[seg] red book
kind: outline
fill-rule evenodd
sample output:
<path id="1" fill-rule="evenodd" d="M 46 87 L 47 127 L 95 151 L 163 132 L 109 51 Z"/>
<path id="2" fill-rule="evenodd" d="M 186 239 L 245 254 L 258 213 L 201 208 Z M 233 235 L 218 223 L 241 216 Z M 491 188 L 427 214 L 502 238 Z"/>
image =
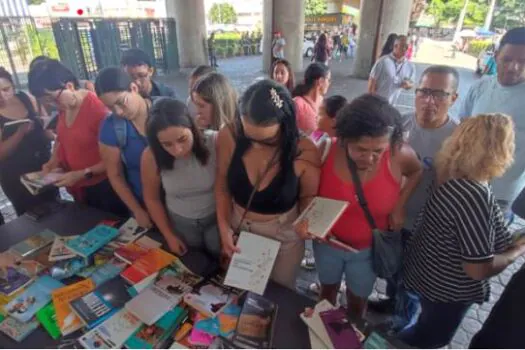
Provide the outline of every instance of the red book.
<path id="1" fill-rule="evenodd" d="M 166 267 L 176 260 L 177 257 L 159 248 L 156 248 L 151 250 L 146 254 L 133 263 L 133 264 L 121 273 L 121 277 L 132 284 L 136 284 L 156 272 Z"/>

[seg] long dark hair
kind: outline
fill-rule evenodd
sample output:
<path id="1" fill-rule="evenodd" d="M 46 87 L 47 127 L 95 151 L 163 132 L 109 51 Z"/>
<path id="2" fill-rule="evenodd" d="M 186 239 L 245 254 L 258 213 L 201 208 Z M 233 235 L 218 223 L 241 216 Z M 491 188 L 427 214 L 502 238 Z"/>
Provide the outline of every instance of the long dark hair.
<path id="1" fill-rule="evenodd" d="M 279 148 L 281 152 L 281 170 L 284 172 L 293 171 L 293 166 L 290 166 L 298 155 L 298 151 L 299 131 L 296 123 L 295 108 L 294 102 L 288 90 L 283 86 L 269 79 L 265 79 L 252 84 L 245 92 L 241 98 L 240 105 L 240 112 L 242 117 L 247 119 L 250 123 L 260 126 L 267 126 L 279 124 L 281 134 Z M 290 175 L 285 173 L 283 179 Z"/>
<path id="2" fill-rule="evenodd" d="M 193 143 L 192 152 L 202 165 L 206 165 L 210 155 L 210 152 L 206 146 L 204 138 L 202 133 L 196 125 L 185 104 L 173 98 L 164 97 L 156 100 L 151 109 L 149 118 L 146 125 L 146 131 L 149 144 L 159 169 L 164 170 L 169 170 L 173 169 L 175 158 L 163 148 L 158 139 L 158 133 L 170 127 L 183 127 L 191 130 L 193 137 Z"/>
<path id="3" fill-rule="evenodd" d="M 398 38 L 398 35 L 394 33 L 391 33 L 387 38 L 387 39 L 382 49 L 381 56 L 384 56 L 389 54 L 392 53 L 396 39 Z"/>
<path id="4" fill-rule="evenodd" d="M 279 64 L 280 64 L 284 65 L 288 72 L 289 76 L 289 78 L 285 86 L 287 87 L 290 92 L 294 90 L 295 84 L 295 75 L 292 69 L 291 65 L 288 60 L 282 59 L 276 59 L 272 64 L 271 70 L 271 74 L 272 78 L 274 73 L 275 67 Z"/>
<path id="5" fill-rule="evenodd" d="M 317 81 L 322 78 L 326 78 L 330 72 L 330 70 L 327 65 L 320 63 L 316 62 L 310 64 L 307 68 L 304 74 L 304 81 L 296 86 L 292 93 L 293 97 L 306 95 L 314 86 Z"/>

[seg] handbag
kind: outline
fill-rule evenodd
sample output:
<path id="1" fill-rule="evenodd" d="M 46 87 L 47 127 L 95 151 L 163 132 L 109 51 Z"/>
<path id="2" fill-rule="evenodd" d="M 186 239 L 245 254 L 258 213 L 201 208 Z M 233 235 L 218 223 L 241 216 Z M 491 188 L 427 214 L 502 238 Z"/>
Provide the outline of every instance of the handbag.
<path id="1" fill-rule="evenodd" d="M 373 268 L 377 276 L 381 278 L 390 278 L 396 274 L 400 269 L 402 264 L 402 257 L 403 247 L 402 236 L 400 232 L 384 231 L 377 228 L 375 221 L 369 209 L 358 173 L 357 167 L 355 163 L 350 157 L 347 150 L 346 157 L 354 185 L 358 201 L 372 230 L 373 237 L 372 244 L 372 262 Z"/>

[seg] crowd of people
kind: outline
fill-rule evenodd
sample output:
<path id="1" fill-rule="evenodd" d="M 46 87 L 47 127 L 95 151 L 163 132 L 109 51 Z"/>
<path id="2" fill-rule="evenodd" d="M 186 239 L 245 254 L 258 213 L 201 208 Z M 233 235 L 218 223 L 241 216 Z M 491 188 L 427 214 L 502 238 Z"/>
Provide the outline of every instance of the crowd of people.
<path id="1" fill-rule="evenodd" d="M 60 167 L 64 173 L 56 185 L 67 188 L 76 201 L 121 216 L 134 216 L 142 227 L 158 227 L 172 252 L 181 256 L 189 249 L 203 250 L 224 262 L 239 250 L 235 244 L 239 231 L 247 231 L 282 242 L 271 276 L 275 282 L 294 289 L 305 250 L 305 240 L 312 240 L 307 221 L 292 224 L 316 196 L 349 202 L 346 210 L 331 229 L 329 240 L 314 239 L 313 254 L 320 283 L 320 297 L 335 304 L 338 291 L 345 290 L 351 317 L 365 317 L 368 305 L 376 310 L 395 310 L 394 330 L 407 345 L 423 348 L 442 347 L 449 343 L 471 304 L 487 302 L 490 294 L 489 280 L 525 253 L 525 238 L 513 239 L 508 227 L 513 217 L 511 205 L 525 184 L 525 118 L 520 98 L 525 91 L 525 28 L 515 28 L 502 38 L 497 57 L 497 75 L 474 83 L 461 105 L 460 122 L 448 112 L 458 98 L 459 73 L 451 66 L 428 66 L 416 82 L 414 66 L 405 61 L 406 36 L 395 37 L 392 51 L 378 61 L 370 74 L 369 92 L 349 102 L 343 96 L 326 96 L 331 82 L 331 72 L 324 62 L 311 63 L 297 85 L 291 65 L 282 57 L 272 63 L 271 78 L 255 82 L 239 96 L 227 77 L 208 66 L 197 67 L 189 78 L 189 100 L 180 102 L 171 89 L 152 79 L 155 68 L 145 53 L 135 48 L 124 52 L 120 66 L 101 69 L 94 83 L 94 93 L 57 59 L 41 58 L 33 64 L 29 74 L 29 93 L 16 91 L 10 74 L 0 68 L 0 124 L 26 118 L 32 120 L 0 144 L 0 184 L 20 215 L 37 204 L 57 197 L 56 189 L 32 197 L 19 182 L 20 175 L 34 171 L 50 172 Z M 403 236 L 404 246 L 402 267 L 388 279 L 388 300 L 368 301 L 378 274 L 374 261 L 373 236 L 390 233 Z M 514 328 L 495 329 L 496 322 L 488 323 L 476 338 L 476 346 L 494 346 L 494 338 L 517 339 L 521 334 L 509 334 Z M 403 116 L 391 103 L 399 89 L 415 89 L 415 113 Z M 46 130 L 39 118 L 52 108 L 58 111 L 58 122 L 55 130 Z"/>

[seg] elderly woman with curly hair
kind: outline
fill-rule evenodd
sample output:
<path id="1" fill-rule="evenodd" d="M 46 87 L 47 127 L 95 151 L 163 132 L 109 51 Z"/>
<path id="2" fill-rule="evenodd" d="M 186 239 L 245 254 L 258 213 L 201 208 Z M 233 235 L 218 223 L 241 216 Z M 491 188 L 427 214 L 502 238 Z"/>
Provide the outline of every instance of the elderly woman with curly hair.
<path id="1" fill-rule="evenodd" d="M 513 161 L 514 149 L 514 125 L 510 117 L 498 113 L 473 117 L 463 121 L 443 145 L 436 159 L 437 182 L 416 222 L 414 234 L 408 246 L 403 269 L 403 284 L 411 300 L 420 305 L 421 313 L 416 321 L 415 312 L 408 326 L 398 334 L 399 338 L 411 346 L 418 348 L 438 348 L 447 345 L 451 340 L 468 309 L 475 303 L 481 304 L 489 299 L 490 293 L 489 279 L 501 272 L 525 252 L 525 240 L 512 241 L 511 236 L 489 184 L 491 180 L 504 174 Z"/>

